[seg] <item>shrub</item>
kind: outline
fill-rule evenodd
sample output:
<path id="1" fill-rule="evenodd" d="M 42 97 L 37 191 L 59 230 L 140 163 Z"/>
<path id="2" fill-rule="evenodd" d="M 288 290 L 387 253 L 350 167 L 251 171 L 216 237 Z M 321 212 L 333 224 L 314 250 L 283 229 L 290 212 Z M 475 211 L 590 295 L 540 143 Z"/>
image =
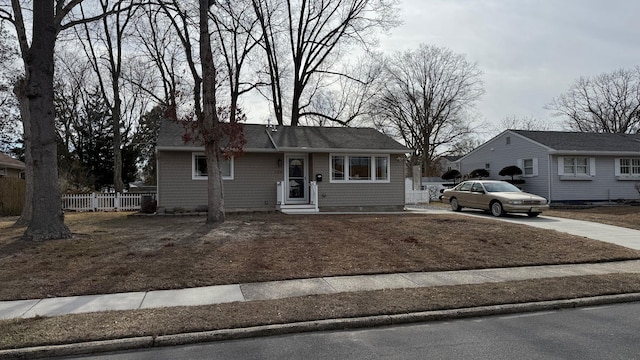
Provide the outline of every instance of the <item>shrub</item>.
<path id="1" fill-rule="evenodd" d="M 514 181 L 514 176 L 517 175 L 522 175 L 523 172 L 518 166 L 512 165 L 508 166 L 507 166 L 500 170 L 499 175 L 502 176 L 510 176 L 512 181 L 513 179 Z"/>
<path id="2" fill-rule="evenodd" d="M 444 180 L 454 180 L 454 184 L 455 183 L 455 179 L 463 177 L 462 176 L 462 175 L 459 171 L 455 169 L 451 169 L 444 173 L 441 177 Z"/>
<path id="3" fill-rule="evenodd" d="M 481 168 L 479 168 L 470 172 L 469 177 L 470 178 L 482 178 L 489 177 L 490 175 L 489 171 L 485 169 Z"/>

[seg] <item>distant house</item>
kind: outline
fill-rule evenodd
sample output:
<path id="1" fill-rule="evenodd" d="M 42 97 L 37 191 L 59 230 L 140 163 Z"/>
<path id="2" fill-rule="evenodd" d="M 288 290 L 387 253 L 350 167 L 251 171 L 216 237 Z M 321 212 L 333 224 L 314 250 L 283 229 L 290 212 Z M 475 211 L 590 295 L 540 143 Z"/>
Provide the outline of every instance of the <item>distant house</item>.
<path id="1" fill-rule="evenodd" d="M 0 177 L 9 177 L 22 178 L 24 177 L 25 165 L 23 162 L 13 158 L 3 153 L 0 153 Z"/>
<path id="2" fill-rule="evenodd" d="M 309 212 L 343 210 L 357 211 L 374 210 L 403 210 L 405 195 L 404 179 L 405 175 L 405 156 L 410 150 L 382 133 L 370 128 L 291 127 L 244 124 L 243 129 L 246 142 L 242 156 L 225 161 L 222 167 L 225 209 L 229 211 L 240 210 L 273 210 Z M 159 209 L 192 209 L 207 208 L 207 183 L 206 166 L 203 147 L 193 144 L 186 144 L 182 141 L 183 127 L 166 120 L 161 127 L 157 143 L 157 200 Z"/>
<path id="3" fill-rule="evenodd" d="M 489 170 L 491 179 L 507 179 L 498 175 L 499 171 L 506 166 L 513 165 L 519 166 L 523 173 L 520 177 L 526 181 L 521 186 L 524 190 L 547 198 L 554 202 L 588 201 L 635 200 L 640 199 L 640 135 L 543 131 L 506 130 L 458 160 L 463 174 L 467 174 L 475 169 L 482 168 Z"/>

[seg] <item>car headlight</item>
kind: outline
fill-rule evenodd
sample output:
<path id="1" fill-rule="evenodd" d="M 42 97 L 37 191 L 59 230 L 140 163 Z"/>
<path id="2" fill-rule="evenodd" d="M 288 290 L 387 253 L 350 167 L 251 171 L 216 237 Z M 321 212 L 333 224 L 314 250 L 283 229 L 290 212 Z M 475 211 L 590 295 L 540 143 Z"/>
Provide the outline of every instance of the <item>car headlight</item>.
<path id="1" fill-rule="evenodd" d="M 521 200 L 512 200 L 508 201 L 510 203 L 508 204 L 517 205 L 522 205 L 523 203 L 523 201 Z"/>

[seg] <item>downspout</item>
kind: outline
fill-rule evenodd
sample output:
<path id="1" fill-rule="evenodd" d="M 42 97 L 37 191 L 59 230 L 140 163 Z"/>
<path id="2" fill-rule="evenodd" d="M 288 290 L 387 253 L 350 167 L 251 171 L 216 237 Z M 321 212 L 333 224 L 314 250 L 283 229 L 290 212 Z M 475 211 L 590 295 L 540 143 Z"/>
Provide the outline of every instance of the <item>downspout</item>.
<path id="1" fill-rule="evenodd" d="M 551 200 L 552 192 L 552 174 L 551 170 L 552 166 L 552 155 L 550 154 L 548 154 L 548 198 L 549 204 L 551 203 L 552 199 Z"/>

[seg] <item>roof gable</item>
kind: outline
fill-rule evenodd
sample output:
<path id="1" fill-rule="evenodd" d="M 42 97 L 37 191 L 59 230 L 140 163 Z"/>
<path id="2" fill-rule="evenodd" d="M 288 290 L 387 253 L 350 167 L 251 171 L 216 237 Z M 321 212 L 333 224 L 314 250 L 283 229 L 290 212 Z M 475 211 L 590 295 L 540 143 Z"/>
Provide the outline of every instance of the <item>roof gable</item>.
<path id="1" fill-rule="evenodd" d="M 320 127 L 295 127 L 283 126 L 269 127 L 257 124 L 243 124 L 243 129 L 246 141 L 245 152 L 282 151 L 299 151 L 303 152 L 314 151 L 382 151 L 394 153 L 405 153 L 410 150 L 388 136 L 372 128 Z M 157 143 L 157 147 L 161 149 L 172 148 L 192 148 L 201 146 L 193 143 L 185 144 L 181 138 L 185 131 L 181 125 L 165 119 L 160 129 Z"/>

